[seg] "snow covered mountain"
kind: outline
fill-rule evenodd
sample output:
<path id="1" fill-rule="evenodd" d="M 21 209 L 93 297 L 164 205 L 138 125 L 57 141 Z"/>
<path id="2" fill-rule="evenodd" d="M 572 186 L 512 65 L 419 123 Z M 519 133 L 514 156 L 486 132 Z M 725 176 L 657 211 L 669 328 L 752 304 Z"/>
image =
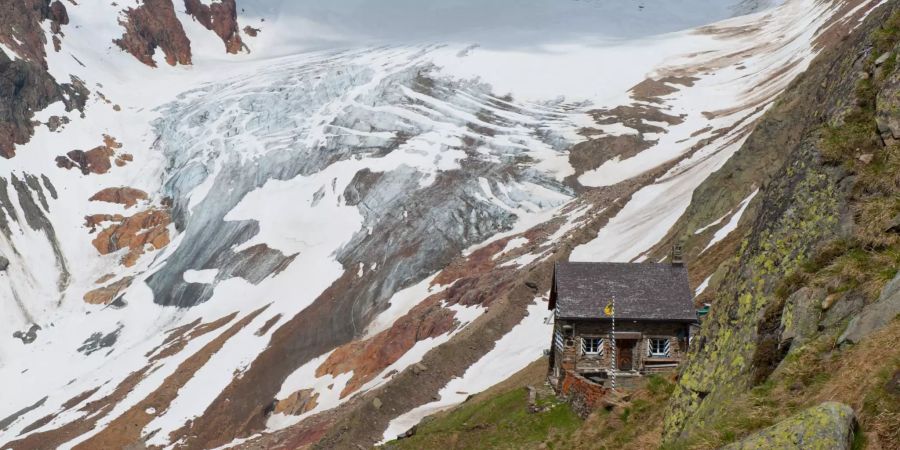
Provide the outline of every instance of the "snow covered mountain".
<path id="1" fill-rule="evenodd" d="M 143 0 L 124 3 L 13 1 L 0 12 L 0 307 L 0 379 L 7 388 L 0 403 L 1 448 L 211 448 L 225 446 L 353 448 L 393 437 L 426 416 L 502 380 L 539 357 L 550 341 L 545 300 L 553 263 L 559 259 L 637 261 L 664 256 L 671 228 L 688 207 L 694 188 L 729 159 L 773 101 L 816 54 L 852 30 L 878 0 L 688 1 L 676 9 L 663 0 L 591 2 L 445 2 L 434 8 L 407 1 L 322 3 L 278 1 Z M 751 197 L 733 205 L 734 213 L 709 225 L 711 248 L 733 231 Z M 697 286 L 710 274 L 691 273 Z"/>

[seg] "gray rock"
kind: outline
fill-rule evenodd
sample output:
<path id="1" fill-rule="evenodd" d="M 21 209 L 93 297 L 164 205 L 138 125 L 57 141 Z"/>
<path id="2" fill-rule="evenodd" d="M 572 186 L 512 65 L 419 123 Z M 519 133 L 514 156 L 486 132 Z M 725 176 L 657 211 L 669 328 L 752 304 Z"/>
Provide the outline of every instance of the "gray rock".
<path id="1" fill-rule="evenodd" d="M 817 329 L 822 313 L 820 305 L 826 293 L 824 289 L 804 287 L 793 294 L 786 300 L 785 312 L 782 316 L 782 341 L 793 340 L 794 344 L 803 342 L 817 333 Z"/>
<path id="2" fill-rule="evenodd" d="M 880 66 L 886 62 L 887 62 L 889 58 L 890 58 L 892 53 L 888 51 L 879 56 L 875 61 L 875 66 Z"/>
<path id="3" fill-rule="evenodd" d="M 889 323 L 900 313 L 900 272 L 883 289 L 878 301 L 865 307 L 862 312 L 851 320 L 846 330 L 839 338 L 839 343 L 857 343 Z"/>
<path id="4" fill-rule="evenodd" d="M 375 397 L 372 403 L 374 408 L 377 410 L 381 408 L 383 404 L 381 400 L 377 397 Z"/>
<path id="5" fill-rule="evenodd" d="M 41 330 L 40 326 L 36 324 L 32 324 L 27 331 L 17 331 L 13 333 L 13 337 L 21 340 L 25 344 L 29 344 L 35 341 L 37 337 L 37 331 Z"/>
<path id="6" fill-rule="evenodd" d="M 896 70 L 882 83 L 882 88 L 876 98 L 876 122 L 877 128 L 883 140 L 888 144 L 900 139 L 900 116 L 896 113 L 900 108 L 900 70 Z"/>
<path id="7" fill-rule="evenodd" d="M 830 329 L 836 327 L 857 316 L 862 312 L 866 305 L 866 298 L 861 294 L 857 292 L 851 292 L 847 294 L 839 294 L 834 297 L 835 299 L 829 309 L 825 311 L 824 316 L 820 322 L 820 326 Z"/>
<path id="8" fill-rule="evenodd" d="M 122 325 L 119 325 L 119 327 L 110 333 L 105 334 L 101 332 L 96 332 L 87 338 L 77 350 L 78 351 L 84 353 L 85 355 L 89 355 L 94 352 L 102 349 L 112 347 L 115 343 L 122 329 Z"/>
<path id="9" fill-rule="evenodd" d="M 782 421 L 773 426 L 751 435 L 738 442 L 722 447 L 726 450 L 779 449 L 783 450 L 796 449 L 826 449 L 833 450 L 850 449 L 852 444 L 855 420 L 854 411 L 847 405 L 836 402 L 825 402 Z"/>
<path id="10" fill-rule="evenodd" d="M 9 265 L 9 260 L 1 255 L 0 256 L 0 271 L 6 271 Z"/>
<path id="11" fill-rule="evenodd" d="M 900 214 L 898 214 L 892 218 L 887 227 L 886 230 L 888 232 L 900 233 Z"/>

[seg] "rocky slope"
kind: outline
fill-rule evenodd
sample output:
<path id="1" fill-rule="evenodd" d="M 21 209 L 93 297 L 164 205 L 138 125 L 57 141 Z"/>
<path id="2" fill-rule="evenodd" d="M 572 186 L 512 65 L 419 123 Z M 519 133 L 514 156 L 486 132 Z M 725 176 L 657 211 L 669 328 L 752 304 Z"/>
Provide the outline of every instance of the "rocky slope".
<path id="1" fill-rule="evenodd" d="M 5 19 L 16 35 L 0 39 L 4 67 L 16 74 L 0 111 L 0 124 L 13 130 L 0 171 L 0 283 L 5 338 L 0 343 L 0 380 L 17 387 L 0 407 L 0 441 L 4 448 L 209 448 L 232 444 L 249 448 L 355 448 L 391 438 L 430 413 L 453 405 L 522 369 L 539 356 L 550 335 L 543 301 L 555 260 L 635 260 L 660 259 L 671 240 L 702 228 L 690 247 L 709 247 L 708 270 L 693 274 L 698 284 L 731 253 L 762 199 L 775 195 L 759 174 L 741 178 L 720 198 L 705 198 L 722 176 L 748 161 L 746 148 L 768 148 L 758 135 L 763 114 L 787 114 L 775 99 L 817 55 L 837 45 L 878 2 L 790 0 L 773 9 L 648 39 L 549 47 L 550 52 L 484 48 L 468 44 L 411 44 L 301 52 L 270 37 L 290 41 L 291 9 L 277 1 L 244 8 L 233 1 L 146 1 L 127 5 L 40 3 Z M 692 434 L 686 425 L 705 410 L 678 397 L 692 389 L 681 383 L 668 427 L 673 439 Z M 754 12 L 768 4 L 734 1 L 735 11 Z M 772 172 L 794 153 L 767 156 Z M 790 130 L 779 142 L 794 143 L 804 133 Z M 723 268 L 708 286 L 722 286 L 728 272 Z M 261 26 L 262 32 L 240 33 L 240 24 Z M 877 114 L 890 135 L 892 115 Z M 669 31 L 663 20 L 643 25 Z M 883 160 L 872 150 L 873 168 Z"/>
<path id="2" fill-rule="evenodd" d="M 713 311 L 697 340 L 694 357 L 683 372 L 665 425 L 668 439 L 687 439 L 724 418 L 735 395 L 757 385 L 783 380 L 794 359 L 804 357 L 826 360 L 841 358 L 840 348 L 817 355 L 822 346 L 842 346 L 848 339 L 839 337 L 847 324 L 873 308 L 882 308 L 885 319 L 860 333 L 851 328 L 856 343 L 889 324 L 898 311 L 884 306 L 892 295 L 887 287 L 879 300 L 879 294 L 897 271 L 897 234 L 893 223 L 900 212 L 900 181 L 897 177 L 898 148 L 889 123 L 897 113 L 893 103 L 898 96 L 895 59 L 900 38 L 896 28 L 900 15 L 895 1 L 878 10 L 856 33 L 825 54 L 781 97 L 767 118 L 761 121 L 741 153 L 721 170 L 718 179 L 733 178 L 728 174 L 744 172 L 744 191 L 760 188 L 760 194 L 741 220 L 746 230 L 737 257 L 727 260 L 709 289 L 714 289 Z M 716 197 L 715 178 L 695 194 L 695 212 L 710 209 L 701 205 Z M 884 417 L 863 416 L 862 423 L 883 432 L 897 417 L 896 410 Z M 897 353 L 889 350 L 875 363 L 887 370 L 897 362 Z M 766 167 L 740 164 L 749 159 L 766 162 Z M 897 435 L 880 435 L 896 445 Z M 843 398 L 860 408 L 859 400 Z"/>
<path id="3" fill-rule="evenodd" d="M 692 202 L 664 241 L 683 240 L 692 270 L 712 308 L 671 393 L 663 399 L 638 392 L 633 399 L 595 413 L 573 433 L 571 424 L 551 425 L 544 435 L 518 447 L 541 448 L 560 445 L 569 448 L 898 448 L 900 416 L 900 351 L 891 343 L 900 336 L 900 258 L 900 226 L 900 147 L 895 137 L 896 128 L 900 45 L 900 2 L 888 2 L 873 13 L 848 37 L 822 53 L 763 116 L 738 152 L 694 191 Z M 507 426 L 501 418 L 483 421 L 482 399 L 423 425 L 418 436 L 396 443 L 399 448 L 414 448 L 417 443 L 454 447 L 453 442 L 467 442 L 469 432 L 490 443 Z M 734 222 L 734 232 L 711 247 L 709 224 Z M 662 243 L 653 258 L 666 257 Z M 461 414 L 467 423 L 453 422 Z M 465 427 L 477 423 L 478 432 Z"/>

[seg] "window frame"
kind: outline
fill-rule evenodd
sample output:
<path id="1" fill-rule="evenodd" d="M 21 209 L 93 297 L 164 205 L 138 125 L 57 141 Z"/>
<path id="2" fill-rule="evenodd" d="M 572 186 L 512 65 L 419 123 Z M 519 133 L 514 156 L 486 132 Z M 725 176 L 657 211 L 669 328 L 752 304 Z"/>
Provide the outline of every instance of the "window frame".
<path id="1" fill-rule="evenodd" d="M 671 341 L 669 337 L 655 337 L 647 337 L 647 347 L 648 351 L 647 356 L 651 358 L 664 358 L 671 357 Z M 653 345 L 655 340 L 657 343 L 662 342 L 661 351 L 655 351 L 657 346 Z"/>
<path id="2" fill-rule="evenodd" d="M 601 336 L 581 336 L 581 351 L 582 355 L 586 356 L 595 357 L 602 357 L 604 353 L 605 339 Z M 596 341 L 595 351 L 588 351 L 586 343 L 589 340 L 593 342 Z"/>

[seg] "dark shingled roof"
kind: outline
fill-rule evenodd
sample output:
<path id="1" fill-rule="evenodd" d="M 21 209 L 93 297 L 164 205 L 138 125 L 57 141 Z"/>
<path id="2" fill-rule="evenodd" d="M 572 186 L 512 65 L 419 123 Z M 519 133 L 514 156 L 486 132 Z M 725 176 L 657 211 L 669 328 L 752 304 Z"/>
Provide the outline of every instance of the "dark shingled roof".
<path id="1" fill-rule="evenodd" d="M 645 320 L 697 322 L 697 315 L 692 301 L 693 297 L 689 284 L 687 269 L 683 266 L 675 266 L 670 264 L 587 262 L 560 262 L 556 264 L 549 305 L 550 309 L 557 308 L 556 317 L 570 319 L 610 319 L 603 314 L 604 307 L 615 297 L 615 318 L 621 320 Z"/>

